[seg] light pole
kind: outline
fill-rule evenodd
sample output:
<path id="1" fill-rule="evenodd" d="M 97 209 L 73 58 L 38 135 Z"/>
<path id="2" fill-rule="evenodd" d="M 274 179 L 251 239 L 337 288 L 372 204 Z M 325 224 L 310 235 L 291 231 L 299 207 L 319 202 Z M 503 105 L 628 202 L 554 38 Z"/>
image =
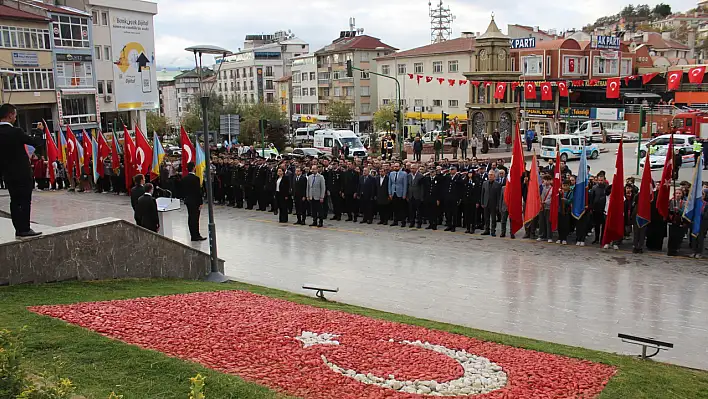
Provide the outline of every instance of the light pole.
<path id="1" fill-rule="evenodd" d="M 195 65 L 199 76 L 200 98 L 203 122 L 205 163 L 206 175 L 206 185 L 208 216 L 209 221 L 208 226 L 210 254 L 211 271 L 205 280 L 212 282 L 225 282 L 229 280 L 226 277 L 219 269 L 218 261 L 216 233 L 213 208 L 213 192 L 211 175 L 210 170 L 210 140 L 208 124 L 208 109 L 210 94 L 214 86 L 207 88 L 204 84 L 202 74 L 203 69 L 202 58 L 203 54 L 221 55 L 224 57 L 232 53 L 227 50 L 216 46 L 206 45 L 187 47 L 186 51 L 193 52 L 195 59 Z M 224 60 L 223 58 L 217 71 L 217 78 Z"/>

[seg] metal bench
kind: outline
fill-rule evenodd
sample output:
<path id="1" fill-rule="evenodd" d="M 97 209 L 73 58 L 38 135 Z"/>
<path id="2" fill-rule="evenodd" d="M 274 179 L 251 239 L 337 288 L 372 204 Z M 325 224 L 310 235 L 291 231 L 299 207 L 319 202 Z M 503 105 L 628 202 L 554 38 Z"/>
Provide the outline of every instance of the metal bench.
<path id="1" fill-rule="evenodd" d="M 662 350 L 667 350 L 672 348 L 675 346 L 673 344 L 656 340 L 649 338 L 638 337 L 620 333 L 618 336 L 623 342 L 632 344 L 642 346 L 642 353 L 640 356 L 641 359 L 646 359 L 651 358 L 655 356 Z M 647 356 L 647 348 L 655 349 L 655 352 Z"/>
<path id="2" fill-rule="evenodd" d="M 319 286 L 315 284 L 304 284 L 301 288 L 308 290 L 312 290 L 316 291 L 315 295 L 319 298 L 325 300 L 324 292 L 326 292 L 336 293 L 340 290 L 337 288 L 328 288 Z"/>

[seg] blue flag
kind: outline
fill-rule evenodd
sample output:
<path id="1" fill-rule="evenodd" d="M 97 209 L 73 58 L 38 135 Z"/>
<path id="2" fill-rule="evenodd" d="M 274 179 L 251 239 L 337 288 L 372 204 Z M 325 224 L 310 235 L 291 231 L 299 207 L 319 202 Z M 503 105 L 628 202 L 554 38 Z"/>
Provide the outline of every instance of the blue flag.
<path id="1" fill-rule="evenodd" d="M 585 147 L 583 146 L 579 165 L 579 169 L 576 180 L 576 183 L 574 187 L 572 213 L 573 217 L 580 219 L 585 212 L 587 196 L 587 189 L 589 180 L 587 166 L 587 156 Z"/>
<path id="2" fill-rule="evenodd" d="M 693 182 L 683 213 L 683 218 L 691 223 L 691 233 L 694 238 L 698 236 L 700 229 L 701 220 L 704 201 L 703 202 L 702 177 L 703 162 L 702 157 L 699 157 L 699 161 L 695 166 Z"/>

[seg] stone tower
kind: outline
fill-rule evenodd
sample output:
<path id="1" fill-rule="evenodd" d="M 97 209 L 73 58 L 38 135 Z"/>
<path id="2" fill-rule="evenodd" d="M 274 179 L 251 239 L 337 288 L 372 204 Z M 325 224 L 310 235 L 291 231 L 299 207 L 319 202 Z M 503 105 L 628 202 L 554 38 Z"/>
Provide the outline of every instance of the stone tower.
<path id="1" fill-rule="evenodd" d="M 468 129 L 468 135 L 473 134 L 480 138 L 483 134 L 491 134 L 495 129 L 499 130 L 503 142 L 506 136 L 513 133 L 518 114 L 517 107 L 511 83 L 519 80 L 520 72 L 513 70 L 512 61 L 509 55 L 511 46 L 510 38 L 502 33 L 497 26 L 492 15 L 491 21 L 485 33 L 476 38 L 474 61 L 474 71 L 465 73 L 467 80 L 481 82 L 478 86 L 470 85 L 469 101 L 467 105 Z M 497 82 L 507 82 L 506 92 L 504 100 L 493 99 Z"/>

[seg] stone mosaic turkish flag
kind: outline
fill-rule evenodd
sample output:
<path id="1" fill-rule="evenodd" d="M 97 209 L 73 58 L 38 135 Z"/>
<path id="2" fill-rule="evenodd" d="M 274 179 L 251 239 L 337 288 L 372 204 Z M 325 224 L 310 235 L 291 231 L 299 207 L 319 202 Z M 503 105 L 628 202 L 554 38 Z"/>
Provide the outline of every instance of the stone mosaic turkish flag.
<path id="1" fill-rule="evenodd" d="M 541 85 L 541 97 L 542 101 L 551 101 L 553 100 L 553 96 L 551 84 L 550 82 L 543 82 Z"/>
<path id="2" fill-rule="evenodd" d="M 680 86 L 683 74 L 683 71 L 672 71 L 668 73 L 667 78 L 667 83 L 668 89 L 669 91 L 678 90 Z"/>
<path id="3" fill-rule="evenodd" d="M 620 97 L 620 78 L 611 78 L 607 80 L 606 97 L 609 99 L 619 99 Z"/>
<path id="4" fill-rule="evenodd" d="M 701 66 L 699 67 L 691 68 L 688 73 L 689 81 L 690 83 L 695 84 L 699 84 L 703 83 L 703 80 L 706 68 L 705 66 Z"/>

